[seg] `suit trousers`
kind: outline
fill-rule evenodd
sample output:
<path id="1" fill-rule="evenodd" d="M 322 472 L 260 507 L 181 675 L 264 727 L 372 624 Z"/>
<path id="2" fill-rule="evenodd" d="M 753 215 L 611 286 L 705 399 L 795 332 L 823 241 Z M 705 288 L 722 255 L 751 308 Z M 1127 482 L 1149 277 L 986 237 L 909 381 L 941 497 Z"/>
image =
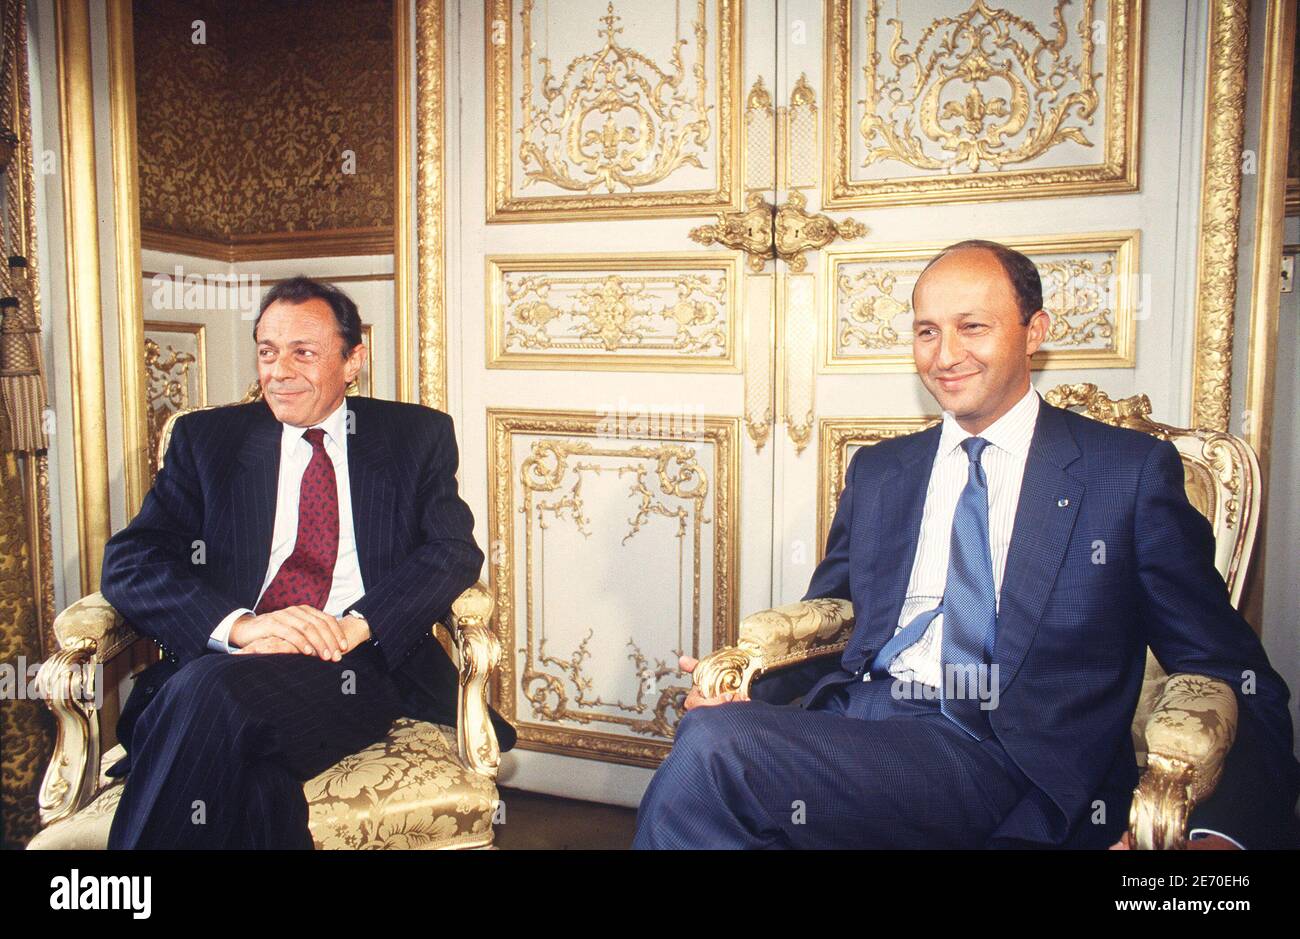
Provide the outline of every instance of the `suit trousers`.
<path id="1" fill-rule="evenodd" d="M 401 699 L 378 650 L 366 642 L 335 662 L 301 654 L 205 654 L 179 667 L 168 661 L 158 663 L 140 675 L 119 721 L 119 736 L 129 755 L 109 773 L 128 772 L 123 795 L 110 829 L 109 848 L 313 848 L 302 784 L 347 755 L 383 738 L 402 709 Z"/>
<path id="2" fill-rule="evenodd" d="M 980 848 L 1031 785 L 994 737 L 978 742 L 941 714 L 938 699 L 925 699 L 920 685 L 887 678 L 841 685 L 813 709 L 754 701 L 696 707 L 679 722 L 673 750 L 653 779 L 639 808 L 635 848 Z"/>

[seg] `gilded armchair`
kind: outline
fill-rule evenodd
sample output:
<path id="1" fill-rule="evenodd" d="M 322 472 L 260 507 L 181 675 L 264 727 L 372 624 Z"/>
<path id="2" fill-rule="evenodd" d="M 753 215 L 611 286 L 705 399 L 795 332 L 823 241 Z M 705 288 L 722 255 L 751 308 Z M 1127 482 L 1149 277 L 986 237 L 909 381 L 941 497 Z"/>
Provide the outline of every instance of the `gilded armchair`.
<path id="1" fill-rule="evenodd" d="M 383 740 L 345 758 L 304 784 L 311 834 L 316 848 L 469 848 L 490 846 L 494 836 L 492 822 L 499 803 L 496 787 L 500 753 L 487 702 L 490 682 L 502 651 L 490 624 L 493 600 L 481 582 L 467 589 L 454 603 L 443 633 L 429 624 L 460 669 L 456 728 L 401 717 Z M 114 731 L 129 678 L 158 657 L 155 643 L 137 634 L 98 592 L 72 603 L 53 623 L 60 650 L 42 665 L 37 680 L 58 723 L 57 743 L 38 796 L 43 827 L 28 849 L 89 849 L 106 847 L 110 824 L 123 790 L 123 780 L 107 777 L 103 771 L 123 754 Z M 161 464 L 178 412 L 169 417 L 159 436 L 157 465 Z M 256 399 L 256 385 L 243 400 Z"/>
<path id="2" fill-rule="evenodd" d="M 1188 819 L 1194 806 L 1214 792 L 1236 733 L 1237 703 L 1232 690 L 1221 680 L 1190 674 L 1166 675 L 1148 649 L 1143 685 L 1131 729 L 1142 774 L 1130 805 L 1129 828 L 1139 848 L 1181 847 L 1186 840 Z M 1171 442 L 1182 456 L 1188 500 L 1210 520 L 1216 537 L 1216 566 L 1226 583 L 1234 606 L 1239 604 L 1257 527 L 1261 503 L 1259 465 L 1251 448 L 1235 436 L 1217 431 L 1177 428 L 1150 420 L 1150 401 L 1144 394 L 1114 401 L 1092 384 L 1059 385 L 1044 396 L 1054 406 L 1080 408 L 1093 419 L 1146 432 Z M 705 696 L 732 693 L 748 694 L 752 682 L 761 676 L 815 658 L 840 655 L 855 625 L 852 603 L 838 599 L 817 599 L 757 612 L 741 620 L 737 645 L 715 651 L 700 662 L 694 673 L 696 684 Z"/>

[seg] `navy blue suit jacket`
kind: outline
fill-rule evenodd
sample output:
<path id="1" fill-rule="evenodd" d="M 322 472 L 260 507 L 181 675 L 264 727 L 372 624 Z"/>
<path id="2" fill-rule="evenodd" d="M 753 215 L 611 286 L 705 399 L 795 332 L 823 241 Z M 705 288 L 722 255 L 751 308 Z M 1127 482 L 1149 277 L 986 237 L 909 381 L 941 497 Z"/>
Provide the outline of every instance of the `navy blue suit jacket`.
<path id="1" fill-rule="evenodd" d="M 1300 789 L 1300 768 L 1293 757 L 1287 687 L 1271 666 L 1254 631 L 1232 607 L 1223 581 L 1214 567 L 1212 527 L 1186 499 L 1181 461 L 1174 446 L 1144 433 L 1115 428 L 1042 402 L 1028 456 L 1001 590 L 994 659 L 999 668 L 1000 703 L 989 715 L 995 735 L 1035 787 L 993 835 L 992 843 L 1098 844 L 1126 822 L 1130 795 L 1138 776 L 1130 727 L 1142 683 L 1147 646 L 1168 673 L 1187 672 L 1221 678 L 1238 693 L 1241 731 L 1218 792 L 1192 814 L 1192 824 L 1215 828 L 1253 847 L 1273 846 L 1281 836 Z M 815 571 L 806 598 L 835 597 L 852 600 L 868 664 L 897 626 L 917 546 L 927 485 L 941 435 L 937 427 L 860 449 L 851 460 L 823 560 Z M 1090 818 L 1095 798 L 1105 799 L 1109 824 L 1099 837 Z M 1242 694 L 1244 671 L 1255 673 L 1255 693 Z M 1105 564 L 1092 563 L 1097 542 L 1105 544 Z M 836 678 L 827 675 L 806 703 Z M 851 674 L 863 663 L 840 663 Z"/>
<path id="2" fill-rule="evenodd" d="M 108 542 L 104 557 L 101 592 L 135 629 L 155 640 L 178 666 L 206 653 L 212 629 L 235 608 L 255 608 L 270 557 L 277 496 L 282 426 L 264 401 L 189 413 L 176 421 L 163 466 L 135 519 Z M 450 416 L 419 405 L 349 396 L 348 467 L 358 562 L 367 592 L 353 607 L 364 616 L 413 717 L 456 724 L 456 670 L 430 632 L 460 593 L 477 581 L 484 557 L 474 540 L 472 512 L 457 494 L 458 452 Z M 514 730 L 493 714 L 503 750 L 514 744 Z"/>

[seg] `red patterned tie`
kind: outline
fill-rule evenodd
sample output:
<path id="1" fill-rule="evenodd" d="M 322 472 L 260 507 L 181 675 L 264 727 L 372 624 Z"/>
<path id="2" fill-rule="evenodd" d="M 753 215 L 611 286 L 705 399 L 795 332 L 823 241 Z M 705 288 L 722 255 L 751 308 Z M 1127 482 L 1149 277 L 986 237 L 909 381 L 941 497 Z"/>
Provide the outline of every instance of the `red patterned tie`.
<path id="1" fill-rule="evenodd" d="M 297 605 L 306 605 L 323 610 L 330 594 L 339 541 L 339 511 L 336 476 L 332 462 L 324 448 L 324 430 L 312 427 L 302 435 L 312 446 L 313 452 L 302 479 L 298 510 L 297 536 L 292 554 L 285 560 L 259 601 L 255 613 L 262 614 Z"/>

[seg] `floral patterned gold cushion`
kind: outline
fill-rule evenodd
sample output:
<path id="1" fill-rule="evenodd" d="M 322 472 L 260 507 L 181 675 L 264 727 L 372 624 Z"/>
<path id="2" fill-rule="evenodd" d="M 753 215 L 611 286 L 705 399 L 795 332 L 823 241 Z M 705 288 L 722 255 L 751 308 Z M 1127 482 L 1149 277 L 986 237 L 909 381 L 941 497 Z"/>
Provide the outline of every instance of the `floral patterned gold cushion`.
<path id="1" fill-rule="evenodd" d="M 1199 802 L 1213 792 L 1220 778 L 1227 755 L 1235 738 L 1238 715 L 1237 700 L 1231 688 L 1221 680 L 1193 674 L 1178 673 L 1169 677 L 1146 725 L 1145 738 L 1148 751 L 1184 762 L 1195 768 L 1192 785 L 1192 801 Z"/>
<path id="2" fill-rule="evenodd" d="M 40 831 L 27 845 L 27 850 L 103 850 L 107 845 L 111 822 L 123 792 L 123 783 L 119 780 L 100 791 L 92 801 L 77 813 Z"/>
<path id="3" fill-rule="evenodd" d="M 481 846 L 492 842 L 492 819 L 498 801 L 494 780 L 466 769 L 458 760 L 454 728 L 400 718 L 385 739 L 347 757 L 304 785 L 309 805 L 309 824 L 316 848 L 435 848 Z"/>
<path id="4" fill-rule="evenodd" d="M 765 666 L 769 668 L 789 660 L 800 660 L 811 650 L 845 641 L 852 632 L 853 607 L 850 601 L 834 598 L 801 601 L 748 615 L 741 623 L 738 646 L 763 657 Z"/>
<path id="5" fill-rule="evenodd" d="M 1166 674 L 1153 654 L 1148 648 L 1146 658 L 1143 682 L 1131 729 L 1138 766 L 1145 766 L 1147 755 L 1146 730 L 1147 724 L 1168 679 Z"/>
<path id="6" fill-rule="evenodd" d="M 454 728 L 403 718 L 397 720 L 386 738 L 342 760 L 303 785 L 309 804 L 309 827 L 317 849 L 440 848 L 484 846 L 492 842 L 492 819 L 498 801 L 494 780 L 466 769 L 457 756 Z M 28 849 L 93 850 L 106 847 L 111 821 L 123 791 L 122 781 L 113 781 L 78 813 L 41 831 L 28 845 Z"/>

